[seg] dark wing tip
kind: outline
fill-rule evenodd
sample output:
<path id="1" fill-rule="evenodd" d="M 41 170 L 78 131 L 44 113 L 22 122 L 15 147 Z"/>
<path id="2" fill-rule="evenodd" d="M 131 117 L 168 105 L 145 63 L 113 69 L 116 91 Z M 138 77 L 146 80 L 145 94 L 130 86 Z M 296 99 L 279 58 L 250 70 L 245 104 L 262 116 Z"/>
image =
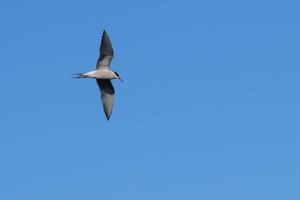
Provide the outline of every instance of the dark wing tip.
<path id="1" fill-rule="evenodd" d="M 109 122 L 110 116 L 111 115 L 106 115 L 107 122 L 108 120 Z"/>
<path id="2" fill-rule="evenodd" d="M 113 50 L 111 42 L 109 37 L 105 30 L 104 30 L 101 38 L 100 51 L 100 57 L 102 53 L 103 55 L 104 56 L 113 56 Z"/>
<path id="3" fill-rule="evenodd" d="M 110 114 L 107 110 L 106 111 L 104 107 L 104 112 L 107 120 L 108 122 L 111 116 L 111 112 Z"/>
<path id="4" fill-rule="evenodd" d="M 106 31 L 107 30 L 103 30 L 102 37 L 106 35 L 108 35 Z"/>

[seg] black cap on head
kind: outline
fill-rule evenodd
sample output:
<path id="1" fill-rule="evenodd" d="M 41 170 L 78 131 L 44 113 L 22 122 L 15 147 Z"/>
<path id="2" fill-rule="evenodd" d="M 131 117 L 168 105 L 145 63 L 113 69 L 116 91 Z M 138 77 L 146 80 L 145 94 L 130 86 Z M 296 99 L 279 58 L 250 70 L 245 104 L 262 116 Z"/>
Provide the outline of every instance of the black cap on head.
<path id="1" fill-rule="evenodd" d="M 118 78 L 119 76 L 119 74 L 118 73 L 114 71 L 114 72 L 117 76 Z"/>

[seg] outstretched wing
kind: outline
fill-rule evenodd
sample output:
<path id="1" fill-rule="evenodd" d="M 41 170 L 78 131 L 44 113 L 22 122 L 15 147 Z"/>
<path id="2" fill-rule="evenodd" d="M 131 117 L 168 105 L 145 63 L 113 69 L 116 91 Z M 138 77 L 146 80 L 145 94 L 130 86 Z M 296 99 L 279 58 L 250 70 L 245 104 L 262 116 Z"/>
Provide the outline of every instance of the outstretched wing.
<path id="1" fill-rule="evenodd" d="M 97 63 L 96 69 L 105 68 L 109 68 L 110 65 L 113 58 L 113 50 L 111 42 L 106 32 L 107 31 L 103 31 L 100 48 L 100 54 Z"/>
<path id="2" fill-rule="evenodd" d="M 110 117 L 112 112 L 113 107 L 114 95 L 115 92 L 112 84 L 110 80 L 108 79 L 97 79 L 97 83 L 99 87 L 101 92 L 101 96 L 103 107 L 107 119 L 108 121 Z"/>

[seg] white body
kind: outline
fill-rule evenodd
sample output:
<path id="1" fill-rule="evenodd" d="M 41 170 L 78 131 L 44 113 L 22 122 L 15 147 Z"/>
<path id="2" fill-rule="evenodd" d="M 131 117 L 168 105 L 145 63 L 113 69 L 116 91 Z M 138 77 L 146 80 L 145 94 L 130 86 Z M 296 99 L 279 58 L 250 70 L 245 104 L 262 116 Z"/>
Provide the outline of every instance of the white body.
<path id="1" fill-rule="evenodd" d="M 115 73 L 115 72 L 112 71 L 107 69 L 98 69 L 100 70 L 95 70 L 85 73 L 82 74 L 83 76 L 91 78 L 100 79 L 118 79 L 118 77 Z"/>

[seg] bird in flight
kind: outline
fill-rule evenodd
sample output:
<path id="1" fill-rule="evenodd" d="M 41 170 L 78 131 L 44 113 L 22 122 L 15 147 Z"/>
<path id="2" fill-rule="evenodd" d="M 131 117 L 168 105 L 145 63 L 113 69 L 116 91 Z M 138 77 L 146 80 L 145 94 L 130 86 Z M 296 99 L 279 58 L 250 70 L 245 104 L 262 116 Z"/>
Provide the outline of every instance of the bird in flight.
<path id="1" fill-rule="evenodd" d="M 113 107 L 114 95 L 115 93 L 114 88 L 111 82 L 111 79 L 118 79 L 122 81 L 123 81 L 117 72 L 110 70 L 110 65 L 112 61 L 113 57 L 113 50 L 111 42 L 105 30 L 104 29 L 102 36 L 100 48 L 100 53 L 96 66 L 96 70 L 91 71 L 89 72 L 76 74 L 79 75 L 73 78 L 92 78 L 96 79 L 96 80 L 101 92 L 101 96 L 104 112 L 106 116 L 107 120 L 109 120 L 112 112 Z"/>

